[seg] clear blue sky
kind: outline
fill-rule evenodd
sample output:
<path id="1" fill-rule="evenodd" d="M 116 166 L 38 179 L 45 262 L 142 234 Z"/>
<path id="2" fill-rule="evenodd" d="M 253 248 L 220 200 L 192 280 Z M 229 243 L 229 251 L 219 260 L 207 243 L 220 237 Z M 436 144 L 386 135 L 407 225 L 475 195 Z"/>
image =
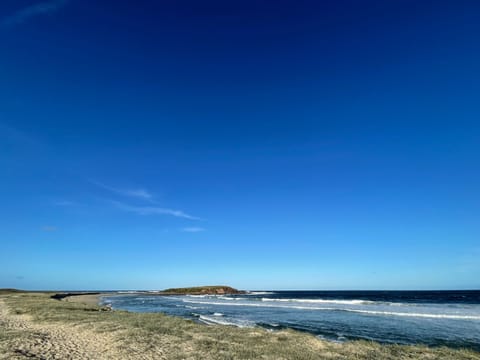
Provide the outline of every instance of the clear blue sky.
<path id="1" fill-rule="evenodd" d="M 8 0 L 0 2 L 0 287 L 35 289 L 148 289 L 207 284 L 225 284 L 248 289 L 456 289 L 480 287 L 480 2 L 472 1 L 155 1 Z"/>

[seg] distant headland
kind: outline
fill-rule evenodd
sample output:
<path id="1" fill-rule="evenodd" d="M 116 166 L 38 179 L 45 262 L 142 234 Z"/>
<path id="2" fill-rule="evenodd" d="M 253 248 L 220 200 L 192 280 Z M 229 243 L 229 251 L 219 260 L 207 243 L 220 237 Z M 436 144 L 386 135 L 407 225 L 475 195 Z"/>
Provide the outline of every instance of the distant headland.
<path id="1" fill-rule="evenodd" d="M 228 286 L 218 285 L 216 286 L 200 286 L 196 287 L 174 288 L 170 288 L 159 292 L 159 294 L 166 295 L 215 295 L 238 294 L 243 294 L 246 292 Z"/>

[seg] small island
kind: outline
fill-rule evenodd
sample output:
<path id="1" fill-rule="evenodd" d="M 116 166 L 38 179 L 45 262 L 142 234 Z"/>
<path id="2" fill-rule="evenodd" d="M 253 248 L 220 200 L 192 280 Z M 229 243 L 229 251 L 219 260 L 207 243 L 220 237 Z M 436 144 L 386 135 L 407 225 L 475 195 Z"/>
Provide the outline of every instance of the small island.
<path id="1" fill-rule="evenodd" d="M 163 295 L 216 295 L 239 294 L 243 294 L 246 292 L 231 287 L 229 286 L 218 285 L 214 286 L 200 286 L 196 287 L 174 288 L 170 288 L 157 293 Z"/>

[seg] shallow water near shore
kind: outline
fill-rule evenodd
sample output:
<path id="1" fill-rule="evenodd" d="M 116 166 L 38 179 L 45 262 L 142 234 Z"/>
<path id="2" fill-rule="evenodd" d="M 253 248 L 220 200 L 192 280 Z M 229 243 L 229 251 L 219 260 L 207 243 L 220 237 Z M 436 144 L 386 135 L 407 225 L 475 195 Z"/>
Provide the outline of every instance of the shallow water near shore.
<path id="1" fill-rule="evenodd" d="M 319 337 L 334 341 L 343 341 L 361 339 L 378 341 L 382 343 L 442 345 L 480 350 L 480 291 L 288 291 L 255 291 L 240 295 L 207 295 L 163 296 L 140 293 L 133 293 L 102 297 L 102 303 L 111 305 L 114 309 L 122 309 L 135 312 L 159 312 L 191 319 L 207 324 L 232 325 L 242 327 L 258 326 L 273 330 L 288 328 L 313 333 Z"/>

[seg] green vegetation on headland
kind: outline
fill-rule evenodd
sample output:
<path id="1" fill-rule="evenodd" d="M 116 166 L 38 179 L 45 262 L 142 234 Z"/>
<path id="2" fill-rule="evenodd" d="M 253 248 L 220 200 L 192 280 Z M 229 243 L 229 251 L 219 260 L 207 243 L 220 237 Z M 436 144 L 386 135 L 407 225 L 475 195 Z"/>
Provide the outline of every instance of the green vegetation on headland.
<path id="1" fill-rule="evenodd" d="M 319 339 L 312 335 L 289 330 L 270 332 L 260 328 L 238 328 L 230 326 L 202 325 L 189 320 L 157 313 L 132 313 L 124 311 L 101 311 L 100 307 L 76 302 L 60 301 L 49 298 L 52 294 L 30 293 L 12 293 L 0 296 L 0 359 L 23 359 L 27 357 L 41 359 L 204 359 L 218 360 L 222 359 L 268 359 L 272 360 L 289 359 L 307 360 L 318 359 L 395 360 L 420 359 L 480 360 L 480 353 L 471 350 L 453 349 L 445 347 L 431 348 L 424 346 L 382 345 L 374 342 L 360 341 L 353 341 L 340 344 Z"/>
<path id="2" fill-rule="evenodd" d="M 205 295 L 203 294 L 212 295 L 235 294 L 241 294 L 246 292 L 227 286 L 221 286 L 205 286 L 193 287 L 177 288 L 173 288 L 167 289 L 162 291 L 161 294 L 173 294 L 178 295 L 182 294 L 189 295 Z"/>

